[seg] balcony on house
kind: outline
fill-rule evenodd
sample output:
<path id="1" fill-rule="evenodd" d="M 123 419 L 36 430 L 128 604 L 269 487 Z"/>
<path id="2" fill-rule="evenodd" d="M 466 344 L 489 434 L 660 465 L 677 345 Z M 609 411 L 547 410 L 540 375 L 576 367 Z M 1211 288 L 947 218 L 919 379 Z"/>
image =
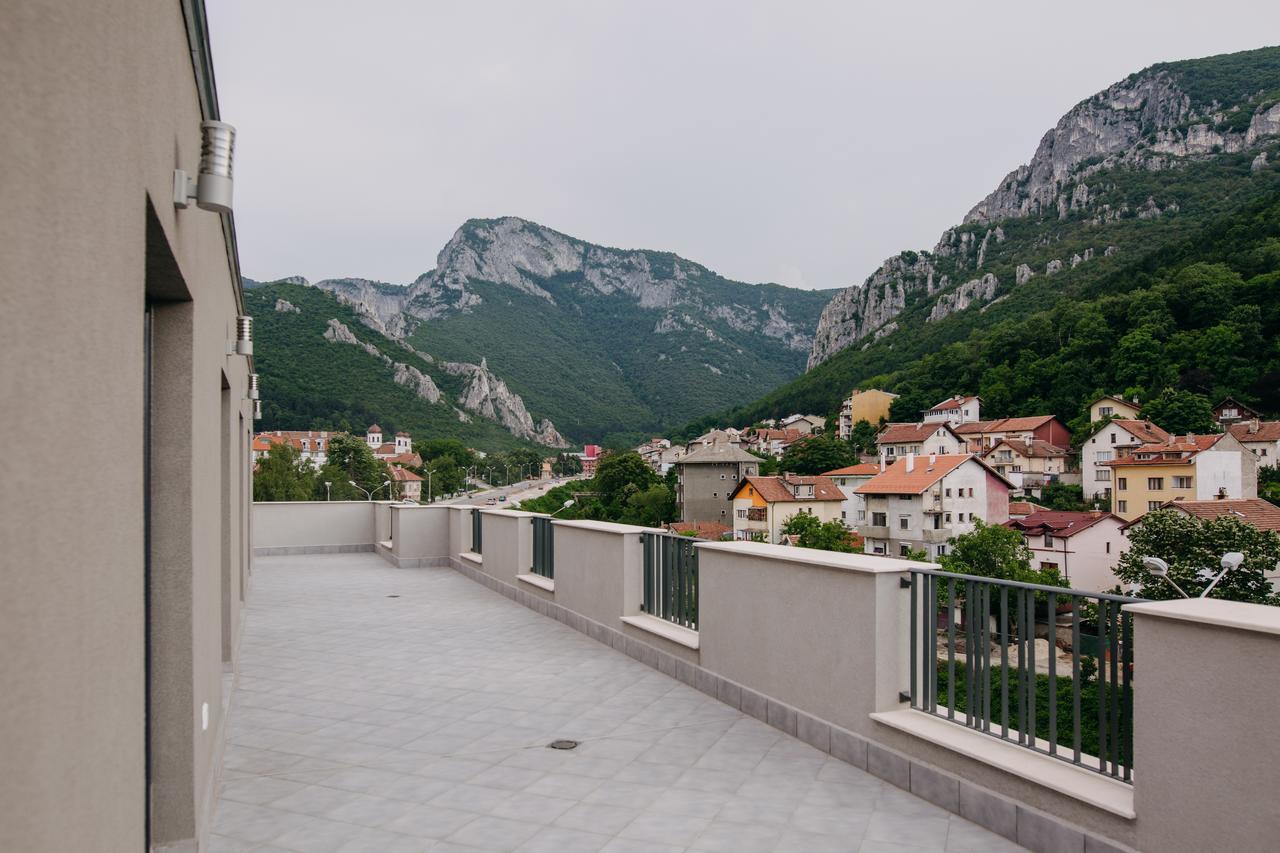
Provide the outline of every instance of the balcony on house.
<path id="1" fill-rule="evenodd" d="M 1278 818 L 1249 804 L 1280 780 L 1265 749 L 1275 692 L 1255 689 L 1280 677 L 1280 621 L 1276 609 L 1221 601 L 1138 603 L 1112 596 L 947 574 L 932 564 L 747 542 L 701 542 L 631 525 L 555 519 L 501 508 L 365 503 L 255 504 L 255 581 L 230 719 L 224 788 L 213 831 L 221 843 L 309 850 L 321 838 L 328 849 L 417 849 L 439 843 L 487 850 L 584 849 L 886 849 L 895 844 L 930 850 L 1259 850 L 1270 849 Z"/>

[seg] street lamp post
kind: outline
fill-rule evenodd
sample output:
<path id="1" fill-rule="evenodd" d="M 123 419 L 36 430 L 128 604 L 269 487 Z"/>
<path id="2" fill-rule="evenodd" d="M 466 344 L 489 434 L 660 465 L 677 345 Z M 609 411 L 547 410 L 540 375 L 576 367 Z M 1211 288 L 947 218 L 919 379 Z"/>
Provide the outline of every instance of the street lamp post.
<path id="1" fill-rule="evenodd" d="M 325 481 L 324 483 L 326 490 L 326 501 L 329 501 L 331 498 L 331 481 Z"/>

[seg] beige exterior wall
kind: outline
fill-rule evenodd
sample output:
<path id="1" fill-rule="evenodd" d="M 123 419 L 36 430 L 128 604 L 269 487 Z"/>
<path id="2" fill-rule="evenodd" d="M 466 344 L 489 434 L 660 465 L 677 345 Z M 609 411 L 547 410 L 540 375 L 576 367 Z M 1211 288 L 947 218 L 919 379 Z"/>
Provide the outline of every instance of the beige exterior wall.
<path id="1" fill-rule="evenodd" d="M 1091 404 L 1089 413 L 1091 422 L 1095 422 L 1105 417 L 1110 416 L 1114 418 L 1131 420 L 1140 417 L 1140 409 L 1137 405 L 1110 398 L 1104 398 Z"/>
<path id="2" fill-rule="evenodd" d="M 56 521 L 35 498 L 47 492 L 49 461 L 36 455 L 12 454 L 5 460 L 0 512 L 5 568 L 0 574 L 0 767 L 0 849 L 30 853 L 55 850 L 140 851 L 147 840 L 147 740 L 151 739 L 151 841 L 157 845 L 191 845 L 207 819 L 220 761 L 224 674 L 232 667 L 247 561 L 250 407 L 246 400 L 248 362 L 224 353 L 238 312 L 235 272 L 221 216 L 194 208 L 176 211 L 171 202 L 174 167 L 197 171 L 202 111 L 181 2 L 144 0 L 64 5 L 18 0 L 6 4 L 0 25 L 0 100 L 7 116 L 0 126 L 0 309 L 7 322 L 0 348 L 0 393 L 23 422 L 41 430 L 92 429 L 92 464 L 76 466 L 77 489 L 91 499 L 60 502 Z M 154 306 L 150 611 L 146 571 L 144 445 L 144 321 L 149 298 Z M 147 728 L 148 639 L 150 635 L 152 702 Z"/>
<path id="3" fill-rule="evenodd" d="M 374 504 L 367 501 L 337 501 L 333 502 L 254 502 L 253 507 L 253 526 L 252 547 L 256 549 L 294 548 L 298 549 L 332 546 L 372 546 L 375 540 L 374 529 Z"/>

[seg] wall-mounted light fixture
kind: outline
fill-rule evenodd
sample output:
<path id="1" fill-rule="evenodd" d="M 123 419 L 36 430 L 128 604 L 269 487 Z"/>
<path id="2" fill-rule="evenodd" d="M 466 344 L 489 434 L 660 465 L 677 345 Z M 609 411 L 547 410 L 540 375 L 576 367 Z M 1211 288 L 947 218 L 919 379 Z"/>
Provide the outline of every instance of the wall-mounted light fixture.
<path id="1" fill-rule="evenodd" d="M 249 399 L 256 401 L 260 399 L 259 376 L 255 372 L 249 375 L 249 388 L 248 393 Z"/>
<path id="2" fill-rule="evenodd" d="M 205 121 L 201 123 L 202 141 L 198 179 L 179 169 L 174 170 L 174 203 L 177 208 L 185 209 L 193 198 L 200 209 L 221 213 L 230 213 L 232 209 L 233 183 L 233 163 L 236 131 L 232 125 L 219 121 Z"/>
<path id="3" fill-rule="evenodd" d="M 260 400 L 253 400 L 253 420 L 259 420 L 262 418 L 262 406 Z"/>
<path id="4" fill-rule="evenodd" d="M 246 315 L 241 315 L 236 317 L 236 337 L 228 346 L 228 355 L 235 354 L 246 356 L 253 356 L 252 316 Z"/>

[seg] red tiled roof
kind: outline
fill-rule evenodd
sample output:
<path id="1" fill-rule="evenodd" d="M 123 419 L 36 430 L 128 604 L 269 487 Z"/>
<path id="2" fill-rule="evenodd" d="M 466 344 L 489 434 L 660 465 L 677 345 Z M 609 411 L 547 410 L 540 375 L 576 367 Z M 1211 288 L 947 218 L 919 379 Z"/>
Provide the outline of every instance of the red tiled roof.
<path id="1" fill-rule="evenodd" d="M 929 411 L 948 410 L 962 407 L 964 404 L 979 399 L 975 396 L 960 397 L 956 396 L 951 398 L 933 406 Z"/>
<path id="2" fill-rule="evenodd" d="M 1003 445 L 1007 445 L 1013 451 L 1027 458 L 1049 458 L 1064 457 L 1069 455 L 1069 451 L 1042 440 L 1034 440 L 1028 443 L 1015 439 L 1002 439 L 983 455 L 987 458 Z"/>
<path id="3" fill-rule="evenodd" d="M 376 433 L 381 434 L 381 428 L 377 424 L 373 424 L 367 429 L 367 433 Z"/>
<path id="4" fill-rule="evenodd" d="M 1054 419 L 1053 415 L 1005 418 L 989 421 L 979 421 L 959 424 L 954 429 L 959 434 L 983 434 L 997 432 L 1016 432 L 1033 430 Z"/>
<path id="5" fill-rule="evenodd" d="M 715 522 L 707 521 L 676 521 L 668 525 L 668 530 L 682 535 L 691 530 L 695 538 L 717 541 L 732 533 L 732 527 Z"/>
<path id="6" fill-rule="evenodd" d="M 782 476 L 748 476 L 734 491 L 730 498 L 736 497 L 744 483 L 750 484 L 767 503 L 787 502 L 830 501 L 843 501 L 845 496 L 835 483 L 825 476 L 805 476 L 786 475 Z M 814 497 L 797 498 L 787 484 L 814 485 Z"/>
<path id="7" fill-rule="evenodd" d="M 1120 397 L 1113 395 L 1103 395 L 1089 403 L 1089 408 L 1105 400 L 1110 400 L 1119 403 L 1135 410 L 1140 411 L 1142 407 L 1139 403 Z"/>
<path id="8" fill-rule="evenodd" d="M 1256 431 L 1250 431 L 1252 424 L 1250 420 L 1229 425 L 1228 431 L 1233 437 L 1242 442 L 1280 441 L 1280 421 L 1259 421 Z"/>
<path id="9" fill-rule="evenodd" d="M 1122 419 L 1113 419 L 1110 423 L 1115 424 L 1145 443 L 1152 443 L 1166 441 L 1169 437 L 1169 433 L 1160 427 L 1149 421 Z"/>
<path id="10" fill-rule="evenodd" d="M 1144 444 L 1134 449 L 1130 456 L 1098 463 L 1104 465 L 1119 467 L 1141 465 L 1165 465 L 1186 462 L 1199 453 L 1209 449 L 1219 441 L 1225 434 L 1213 434 L 1209 435 L 1190 435 L 1179 438 L 1175 436 L 1169 441 Z M 1184 454 L 1174 458 L 1137 459 L 1137 455 L 1147 453 L 1173 453 Z"/>
<path id="11" fill-rule="evenodd" d="M 391 466 L 390 471 L 390 476 L 393 480 L 405 482 L 422 481 L 424 478 L 409 470 L 396 466 Z"/>
<path id="12" fill-rule="evenodd" d="M 1060 538 L 1067 538 L 1088 529 L 1105 519 L 1111 518 L 1123 524 L 1122 519 L 1107 512 L 1095 511 L 1085 512 L 1040 510 L 1023 518 L 1007 520 L 1005 526 L 1020 530 L 1030 536 L 1043 535 L 1049 533 Z"/>
<path id="13" fill-rule="evenodd" d="M 1222 517 L 1234 517 L 1261 530 L 1280 531 L 1280 507 L 1260 498 L 1244 499 L 1205 500 L 1189 501 L 1181 500 L 1169 501 L 1162 505 L 1160 509 L 1172 509 L 1182 511 L 1191 516 L 1207 520 Z"/>
<path id="14" fill-rule="evenodd" d="M 907 471 L 908 458 L 898 458 L 882 472 L 854 490 L 860 494 L 919 494 L 967 461 L 978 458 L 970 454 L 950 454 L 931 457 L 927 456 L 915 456 L 913 470 Z"/>
<path id="15" fill-rule="evenodd" d="M 755 440 L 764 441 L 780 440 L 784 442 L 793 442 L 802 438 L 806 435 L 797 429 L 776 429 L 767 428 L 754 431 Z"/>
<path id="16" fill-rule="evenodd" d="M 1046 510 L 1046 508 L 1029 501 L 1011 501 L 1009 504 L 1009 511 L 1010 515 L 1027 516 L 1035 512 Z"/>
<path id="17" fill-rule="evenodd" d="M 877 434 L 876 444 L 922 443 L 932 437 L 940 430 L 950 430 L 954 433 L 959 430 L 943 422 L 936 421 L 916 423 L 889 423 Z"/>
<path id="18" fill-rule="evenodd" d="M 845 467 L 825 472 L 823 472 L 823 476 L 829 477 L 836 476 L 857 476 L 876 475 L 880 473 L 880 467 L 878 463 L 867 462 Z"/>
<path id="19" fill-rule="evenodd" d="M 394 435 L 397 437 L 410 437 L 410 435 L 406 432 L 404 432 L 400 431 L 402 432 L 398 432 Z"/>

